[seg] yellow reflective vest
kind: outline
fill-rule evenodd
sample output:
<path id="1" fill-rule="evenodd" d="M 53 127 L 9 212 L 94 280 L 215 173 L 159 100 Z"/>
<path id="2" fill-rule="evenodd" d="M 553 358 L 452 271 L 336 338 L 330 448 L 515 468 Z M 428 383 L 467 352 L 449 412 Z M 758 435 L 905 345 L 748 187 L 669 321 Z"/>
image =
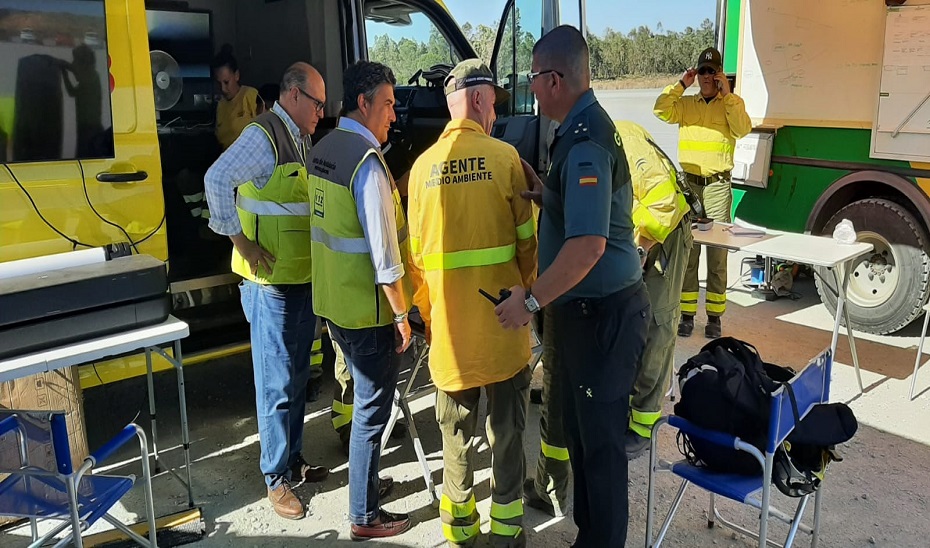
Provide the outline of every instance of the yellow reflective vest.
<path id="1" fill-rule="evenodd" d="M 375 282 L 375 273 L 370 251 L 358 213 L 353 191 L 358 170 L 370 155 L 375 155 L 382 164 L 391 184 L 398 242 L 402 261 L 408 262 L 408 240 L 406 223 L 396 186 L 380 150 L 374 147 L 360 134 L 341 128 L 336 128 L 314 146 L 308 159 L 311 170 L 309 176 L 310 191 L 313 195 L 313 213 L 311 217 L 311 253 L 314 284 L 313 307 L 316 314 L 345 329 L 359 329 L 391 325 L 394 314 L 383 288 Z M 402 278 L 405 301 L 408 305 L 412 297 L 412 287 Z"/>
<path id="2" fill-rule="evenodd" d="M 458 391 L 503 381 L 511 378 L 527 365 L 530 355 L 528 327 L 514 331 L 502 329 L 494 312 L 494 305 L 479 294 L 479 288 L 497 297 L 500 289 L 520 285 L 528 288 L 536 278 L 537 244 L 533 205 L 519 196 L 527 184 L 518 153 L 512 146 L 488 136 L 478 124 L 469 120 L 451 120 L 438 140 L 418 158 L 410 171 L 408 213 L 411 254 L 410 274 L 415 288 L 414 301 L 427 324 L 431 339 L 429 365 L 433 381 L 443 391 Z"/>
<path id="3" fill-rule="evenodd" d="M 732 170 L 736 140 L 751 132 L 751 122 L 742 99 L 732 92 L 725 97 L 718 95 L 707 103 L 700 94 L 683 96 L 684 90 L 680 81 L 665 88 L 656 101 L 653 113 L 664 122 L 679 125 L 679 162 L 683 170 L 694 175 L 705 177 Z"/>
<path id="4" fill-rule="evenodd" d="M 246 279 L 263 284 L 296 284 L 309 283 L 311 279 L 310 210 L 308 192 L 308 177 L 302 143 L 297 143 L 285 123 L 275 111 L 269 111 L 259 116 L 253 124 L 265 132 L 274 149 L 276 160 L 274 171 L 261 190 L 249 181 L 237 188 L 236 206 L 243 233 L 249 240 L 256 242 L 276 258 L 270 273 L 260 266 L 253 275 L 250 266 L 234 246 L 231 261 L 232 271 Z"/>
<path id="5" fill-rule="evenodd" d="M 616 121 L 615 125 L 620 136 L 629 167 L 633 188 L 633 206 L 634 240 L 638 242 L 641 235 L 661 243 L 678 225 L 689 209 L 686 199 L 679 190 L 676 181 L 676 168 L 657 149 L 651 136 L 642 126 L 630 121 Z"/>

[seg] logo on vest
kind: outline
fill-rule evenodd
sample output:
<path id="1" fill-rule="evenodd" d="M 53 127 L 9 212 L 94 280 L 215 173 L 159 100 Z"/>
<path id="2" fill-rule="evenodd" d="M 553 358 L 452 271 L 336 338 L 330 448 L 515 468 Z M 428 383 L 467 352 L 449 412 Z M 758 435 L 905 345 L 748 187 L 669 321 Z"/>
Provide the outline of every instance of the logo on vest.
<path id="1" fill-rule="evenodd" d="M 314 214 L 322 219 L 324 216 L 324 198 L 323 189 L 319 188 L 315 188 L 314 205 Z"/>

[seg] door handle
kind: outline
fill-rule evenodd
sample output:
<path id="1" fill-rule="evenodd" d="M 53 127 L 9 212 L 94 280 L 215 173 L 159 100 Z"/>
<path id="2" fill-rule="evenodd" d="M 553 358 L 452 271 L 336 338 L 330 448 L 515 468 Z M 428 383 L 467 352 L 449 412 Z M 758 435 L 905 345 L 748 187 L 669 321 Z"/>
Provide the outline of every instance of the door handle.
<path id="1" fill-rule="evenodd" d="M 103 172 L 99 173 L 96 176 L 97 181 L 105 183 L 121 183 L 138 182 L 147 179 L 148 175 L 146 171 L 137 171 L 133 172 L 123 173 Z"/>

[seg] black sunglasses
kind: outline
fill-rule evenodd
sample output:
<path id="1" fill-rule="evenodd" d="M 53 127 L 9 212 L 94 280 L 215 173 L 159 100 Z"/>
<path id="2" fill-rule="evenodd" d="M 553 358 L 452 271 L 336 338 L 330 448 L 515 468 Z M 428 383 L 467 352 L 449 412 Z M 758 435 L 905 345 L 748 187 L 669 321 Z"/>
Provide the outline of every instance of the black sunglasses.
<path id="1" fill-rule="evenodd" d="M 321 113 L 323 112 L 325 106 L 324 102 L 314 97 L 302 89 L 298 87 L 295 88 L 303 95 L 315 103 L 315 108 L 316 112 Z"/>
<path id="2" fill-rule="evenodd" d="M 702 67 L 697 71 L 699 75 L 716 75 L 717 71 L 714 69 L 706 67 Z"/>
<path id="3" fill-rule="evenodd" d="M 549 69 L 536 72 L 531 72 L 527 74 L 528 83 L 532 84 L 535 79 L 540 76 L 546 74 L 553 73 L 557 75 L 561 78 L 564 78 L 564 74 L 554 69 Z"/>

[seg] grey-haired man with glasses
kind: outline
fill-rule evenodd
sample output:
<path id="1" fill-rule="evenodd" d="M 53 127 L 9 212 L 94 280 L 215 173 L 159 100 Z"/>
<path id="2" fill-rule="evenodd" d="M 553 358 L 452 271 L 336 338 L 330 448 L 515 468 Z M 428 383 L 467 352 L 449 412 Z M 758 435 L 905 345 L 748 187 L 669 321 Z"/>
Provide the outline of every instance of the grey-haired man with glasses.
<path id="1" fill-rule="evenodd" d="M 257 117 L 207 171 L 204 184 L 211 215 L 209 226 L 216 233 L 229 236 L 233 244 L 232 271 L 244 278 L 240 286 L 243 310 L 250 327 L 260 449 L 260 466 L 267 486 L 268 498 L 276 514 L 287 519 L 299 519 L 305 516 L 305 506 L 291 489 L 291 482 L 319 482 L 328 476 L 328 468 L 308 464 L 301 454 L 306 387 L 310 372 L 311 340 L 317 320 L 312 308 L 310 249 L 310 203 L 308 195 L 307 162 L 310 140 L 322 115 L 326 97 L 324 81 L 318 71 L 307 63 L 296 63 L 285 71 L 278 100 L 270 110 Z"/>

